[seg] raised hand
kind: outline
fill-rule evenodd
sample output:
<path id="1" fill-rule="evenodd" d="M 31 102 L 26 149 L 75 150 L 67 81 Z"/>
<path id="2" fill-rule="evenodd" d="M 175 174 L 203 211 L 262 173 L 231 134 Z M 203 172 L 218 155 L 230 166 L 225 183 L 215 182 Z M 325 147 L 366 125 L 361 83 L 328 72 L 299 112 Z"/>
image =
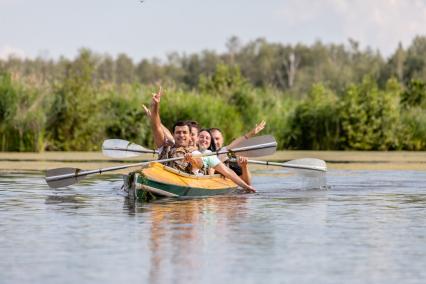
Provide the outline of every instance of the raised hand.
<path id="1" fill-rule="evenodd" d="M 267 121 L 263 120 L 258 124 L 256 124 L 255 128 L 254 128 L 245 135 L 247 139 L 248 138 L 255 136 L 261 131 L 265 128 L 266 122 Z"/>
<path id="2" fill-rule="evenodd" d="M 152 93 L 152 103 L 155 104 L 159 104 L 161 99 L 161 96 L 164 94 L 161 86 L 160 85 L 158 92 L 156 93 Z"/>
<path id="3" fill-rule="evenodd" d="M 145 104 L 142 105 L 142 106 L 145 112 L 145 114 L 149 117 L 151 117 L 152 113 L 151 115 L 151 110 L 147 108 Z"/>

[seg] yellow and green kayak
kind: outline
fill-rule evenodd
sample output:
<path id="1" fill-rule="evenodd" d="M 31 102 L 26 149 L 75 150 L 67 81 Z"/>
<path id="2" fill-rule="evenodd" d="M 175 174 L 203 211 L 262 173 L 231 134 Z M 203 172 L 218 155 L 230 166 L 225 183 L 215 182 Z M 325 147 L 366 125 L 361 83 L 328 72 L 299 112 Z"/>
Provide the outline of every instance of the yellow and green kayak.
<path id="1" fill-rule="evenodd" d="M 189 197 L 208 196 L 226 194 L 236 192 L 238 187 L 234 182 L 220 175 L 197 176 L 188 174 L 161 164 L 153 162 L 147 167 L 135 172 L 130 173 L 125 179 L 125 189 L 128 193 L 130 199 L 147 201 L 161 197 Z"/>

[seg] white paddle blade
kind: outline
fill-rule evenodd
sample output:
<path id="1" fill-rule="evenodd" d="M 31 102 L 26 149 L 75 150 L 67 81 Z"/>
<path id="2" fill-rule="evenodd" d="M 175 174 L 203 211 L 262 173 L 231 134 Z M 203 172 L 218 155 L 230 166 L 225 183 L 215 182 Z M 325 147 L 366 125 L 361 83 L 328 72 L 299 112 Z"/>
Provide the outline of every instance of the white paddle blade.
<path id="1" fill-rule="evenodd" d="M 116 158 L 124 158 L 135 157 L 139 156 L 144 153 L 154 153 L 155 155 L 156 151 L 145 148 L 137 144 L 132 143 L 128 141 L 120 139 L 109 139 L 105 140 L 102 146 L 102 151 L 104 155 L 109 157 Z"/>
<path id="2" fill-rule="evenodd" d="M 326 172 L 327 170 L 326 162 L 322 160 L 313 158 L 301 158 L 303 159 L 298 159 L 289 161 L 283 164 L 285 166 L 291 168 L 299 169 L 314 170 L 319 171 Z"/>
<path id="3" fill-rule="evenodd" d="M 234 146 L 234 149 L 238 148 L 242 148 L 256 145 L 269 144 L 269 146 L 267 147 L 254 150 L 250 150 L 236 153 L 237 156 L 250 157 L 259 157 L 271 155 L 275 153 L 276 151 L 277 145 L 276 141 L 274 137 L 270 135 L 266 135 L 262 136 L 258 136 L 245 140 L 241 142 L 236 146 Z"/>

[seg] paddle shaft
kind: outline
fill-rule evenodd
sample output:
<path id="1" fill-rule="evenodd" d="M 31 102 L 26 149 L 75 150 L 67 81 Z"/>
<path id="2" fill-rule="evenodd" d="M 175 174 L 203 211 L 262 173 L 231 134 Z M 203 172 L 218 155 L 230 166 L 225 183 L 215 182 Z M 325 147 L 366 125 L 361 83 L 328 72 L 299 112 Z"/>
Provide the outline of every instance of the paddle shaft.
<path id="1" fill-rule="evenodd" d="M 90 175 L 91 174 L 101 174 L 104 172 L 114 171 L 116 170 L 147 165 L 152 162 L 156 162 L 161 163 L 179 160 L 186 158 L 182 156 L 183 157 L 178 157 L 151 161 L 131 164 L 119 166 L 105 168 L 93 170 L 81 171 L 78 169 L 76 169 L 75 173 L 64 174 L 50 177 L 46 177 L 46 181 L 55 181 L 70 178 Z M 263 149 L 267 148 L 276 147 L 276 142 L 266 143 L 262 144 L 249 146 L 245 147 L 241 147 L 236 149 L 222 150 L 217 151 L 200 155 L 195 155 L 192 157 L 196 158 L 215 155 L 230 153 L 235 153 L 253 150 Z"/>
<path id="2" fill-rule="evenodd" d="M 253 160 L 247 160 L 248 163 L 254 164 L 278 166 L 289 168 L 300 169 L 311 170 L 320 171 L 322 172 L 327 171 L 322 167 L 320 167 L 308 165 L 300 165 L 288 163 L 282 163 L 265 161 Z M 237 160 L 233 159 L 231 160 L 235 161 Z"/>
<path id="3" fill-rule="evenodd" d="M 110 148 L 103 148 L 103 150 L 116 150 L 129 152 L 140 153 L 146 153 L 150 154 L 150 153 L 154 154 L 158 154 L 158 151 L 154 150 L 147 149 L 145 150 L 139 150 L 124 148 L 117 147 L 114 147 Z"/>

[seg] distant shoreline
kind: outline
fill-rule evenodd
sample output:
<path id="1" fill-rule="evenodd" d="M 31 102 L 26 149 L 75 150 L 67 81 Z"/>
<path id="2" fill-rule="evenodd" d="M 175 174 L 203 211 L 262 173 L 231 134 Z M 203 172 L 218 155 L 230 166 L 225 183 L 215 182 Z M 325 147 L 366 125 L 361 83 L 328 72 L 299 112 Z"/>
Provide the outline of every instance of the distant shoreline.
<path id="1" fill-rule="evenodd" d="M 419 152 L 397 151 L 390 152 L 368 151 L 278 151 L 273 156 L 262 157 L 261 160 L 276 161 L 285 161 L 302 158 L 318 158 L 326 161 L 330 170 L 402 170 L 426 170 L 426 151 Z M 145 154 L 135 158 L 129 158 L 125 160 L 115 160 L 104 156 L 99 152 L 49 152 L 39 153 L 17 152 L 0 152 L 0 172 L 41 172 L 49 169 L 63 167 L 74 167 L 84 169 L 94 169 L 107 167 L 125 163 L 133 163 L 139 161 L 152 160 L 156 158 L 151 154 Z M 252 169 L 266 169 L 266 166 L 257 166 L 251 166 Z M 116 173 L 126 173 L 134 169 L 125 169 Z"/>

